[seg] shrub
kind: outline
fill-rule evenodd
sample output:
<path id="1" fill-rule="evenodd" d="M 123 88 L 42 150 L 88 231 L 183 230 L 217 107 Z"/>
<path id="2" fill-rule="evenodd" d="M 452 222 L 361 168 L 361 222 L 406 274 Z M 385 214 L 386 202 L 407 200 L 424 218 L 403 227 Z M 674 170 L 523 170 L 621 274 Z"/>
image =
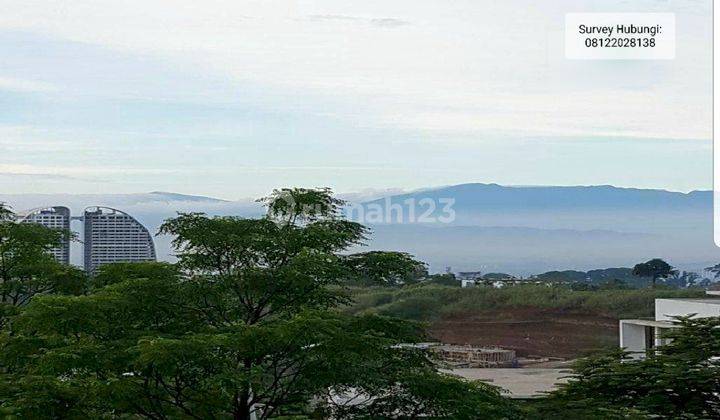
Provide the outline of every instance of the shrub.
<path id="1" fill-rule="evenodd" d="M 533 284 L 509 286 L 499 289 L 488 287 L 461 288 L 431 284 L 419 284 L 400 288 L 358 288 L 351 291 L 355 302 L 346 309 L 353 313 L 366 312 L 397 316 L 405 319 L 430 320 L 440 317 L 466 313 L 517 308 L 538 308 L 594 314 L 618 318 L 653 316 L 654 298 L 700 297 L 705 292 L 697 290 L 647 289 L 574 290 L 566 286 L 550 286 Z"/>

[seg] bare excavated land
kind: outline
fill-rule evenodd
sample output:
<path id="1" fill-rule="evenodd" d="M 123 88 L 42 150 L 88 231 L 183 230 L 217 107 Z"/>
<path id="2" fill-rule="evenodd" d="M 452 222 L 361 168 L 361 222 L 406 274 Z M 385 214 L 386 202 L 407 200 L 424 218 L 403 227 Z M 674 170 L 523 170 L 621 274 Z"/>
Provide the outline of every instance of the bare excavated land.
<path id="1" fill-rule="evenodd" d="M 562 311 L 532 308 L 517 308 L 498 311 L 488 311 L 460 314 L 438 320 L 431 325 L 430 331 L 433 337 L 442 343 L 457 344 L 468 344 L 476 346 L 495 346 L 515 350 L 518 356 L 524 357 L 531 356 L 556 357 L 570 359 L 586 355 L 592 352 L 618 345 L 618 319 L 596 315 L 571 313 Z"/>

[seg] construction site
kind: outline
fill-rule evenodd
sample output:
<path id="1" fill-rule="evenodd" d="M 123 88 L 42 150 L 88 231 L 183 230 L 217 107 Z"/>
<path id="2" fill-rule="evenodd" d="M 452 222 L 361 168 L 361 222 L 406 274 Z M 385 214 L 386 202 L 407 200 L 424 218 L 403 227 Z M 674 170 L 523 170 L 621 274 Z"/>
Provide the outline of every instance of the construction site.
<path id="1" fill-rule="evenodd" d="M 423 343 L 412 346 L 423 349 L 435 355 L 437 359 L 449 367 L 456 368 L 489 368 L 516 367 L 517 361 L 515 351 L 504 349 L 497 347 L 480 347 L 468 345 L 458 345 L 435 343 Z"/>

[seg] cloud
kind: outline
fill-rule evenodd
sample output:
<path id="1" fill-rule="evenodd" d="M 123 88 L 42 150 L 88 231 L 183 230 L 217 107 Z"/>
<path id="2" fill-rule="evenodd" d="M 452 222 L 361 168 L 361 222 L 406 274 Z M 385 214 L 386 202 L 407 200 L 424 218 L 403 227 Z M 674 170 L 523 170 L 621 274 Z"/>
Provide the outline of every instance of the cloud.
<path id="1" fill-rule="evenodd" d="M 29 175 L 49 176 L 47 175 L 74 176 L 115 175 L 168 175 L 182 172 L 182 169 L 145 168 L 121 166 L 97 165 L 58 166 L 25 164 L 6 164 L 0 163 L 0 172 Z"/>
<path id="2" fill-rule="evenodd" d="M 381 27 L 387 27 L 387 28 L 403 26 L 412 24 L 408 21 L 392 18 L 375 18 L 370 20 L 371 24 Z"/>
<path id="3" fill-rule="evenodd" d="M 0 163 L 37 165 L 34 172 L 83 176 L 110 175 L 127 189 L 194 189 L 228 196 L 291 183 L 331 184 L 345 189 L 393 185 L 412 187 L 458 179 L 505 177 L 505 182 L 557 182 L 556 164 L 544 163 L 526 148 L 512 147 L 512 158 L 525 162 L 525 169 L 510 172 L 492 166 L 507 157 L 501 143 L 520 144 L 526 139 L 548 158 L 567 155 L 568 145 L 549 147 L 545 136 L 585 138 L 623 135 L 623 156 L 638 150 L 647 138 L 708 139 L 711 115 L 710 1 L 694 4 L 680 2 L 559 0 L 538 6 L 532 0 L 463 2 L 462 7 L 438 1 L 322 0 L 289 4 L 281 1 L 175 0 L 171 8 L 164 2 L 98 0 L 90 2 L 68 0 L 62 8 L 47 7 L 47 0 L 25 0 L 4 8 L 0 16 L 0 49 L 3 53 L 2 85 L 20 92 L 49 92 L 61 86 L 63 95 L 4 95 L 0 108 L 4 124 L 33 125 L 36 131 L 8 135 L 0 129 Z M 565 60 L 563 48 L 563 14 L 568 11 L 629 11 L 641 4 L 647 12 L 676 12 L 678 17 L 678 59 L 666 62 L 609 62 Z M 647 162 L 662 156 L 664 163 L 647 169 L 644 179 L 678 184 L 680 176 L 665 176 L 666 168 L 674 164 L 665 146 L 649 151 Z M 607 182 L 613 158 L 597 164 L 596 182 Z M 387 168 L 359 178 L 355 162 Z M 456 163 L 474 155 L 487 156 L 490 164 Z M 171 176 L 144 172 L 148 169 L 179 170 Z M 698 169 L 697 154 L 685 157 L 688 165 Z M 698 175 L 684 173 L 684 184 L 692 184 Z M 247 181 L 239 187 L 229 179 L 245 176 Z"/>
<path id="4" fill-rule="evenodd" d="M 51 181 L 58 180 L 56 181 L 67 180 L 78 180 L 82 178 L 80 178 L 63 175 L 54 174 L 48 173 L 33 173 L 11 172 L 0 172 L 0 178 L 10 178 L 17 181 L 17 178 L 21 178 L 34 179 L 46 181 Z"/>
<path id="5" fill-rule="evenodd" d="M 660 95 L 645 91 L 597 90 L 576 93 L 506 94 L 493 96 L 494 103 L 492 109 L 483 109 L 482 100 L 457 108 L 427 105 L 411 107 L 389 104 L 376 114 L 376 123 L 410 132 L 434 133 L 443 137 L 455 137 L 476 138 L 485 134 L 494 134 L 516 136 L 558 136 L 617 137 L 645 139 L 708 140 L 712 137 L 711 121 L 701 98 L 681 97 L 670 95 Z M 611 98 L 622 98 L 622 113 L 618 112 L 618 103 Z"/>
<path id="6" fill-rule="evenodd" d="M 312 15 L 308 16 L 308 20 L 319 22 L 347 22 L 363 24 L 384 28 L 391 28 L 409 25 L 412 23 L 410 21 L 394 18 L 385 17 L 381 18 L 371 18 L 345 15 L 329 14 L 325 14 L 323 15 Z"/>
<path id="7" fill-rule="evenodd" d="M 53 84 L 41 81 L 20 79 L 0 76 L 0 90 L 23 92 L 32 92 L 51 93 L 58 92 L 60 89 Z"/>

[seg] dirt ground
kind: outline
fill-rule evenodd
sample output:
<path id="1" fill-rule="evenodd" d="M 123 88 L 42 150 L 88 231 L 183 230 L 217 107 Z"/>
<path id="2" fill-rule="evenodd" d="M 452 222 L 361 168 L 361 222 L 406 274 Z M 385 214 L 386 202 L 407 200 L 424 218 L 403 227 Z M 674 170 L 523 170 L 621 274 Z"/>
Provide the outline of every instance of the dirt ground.
<path id="1" fill-rule="evenodd" d="M 529 398 L 541 396 L 544 392 L 549 392 L 556 389 L 558 383 L 564 383 L 568 381 L 570 371 L 566 369 L 528 368 L 517 369 L 509 368 L 462 368 L 446 371 L 469 380 L 480 380 L 487 383 L 498 386 L 509 392 L 509 397 L 514 398 Z"/>
<path id="2" fill-rule="evenodd" d="M 532 308 L 523 308 L 500 312 L 469 313 L 438 320 L 431 325 L 430 331 L 434 338 L 445 343 L 454 344 L 467 344 L 483 346 L 497 346 L 516 350 L 517 355 L 523 357 L 532 356 L 557 357 L 570 359 L 585 355 L 598 350 L 618 345 L 618 319 L 584 314 L 568 313 L 556 310 L 547 310 Z"/>

